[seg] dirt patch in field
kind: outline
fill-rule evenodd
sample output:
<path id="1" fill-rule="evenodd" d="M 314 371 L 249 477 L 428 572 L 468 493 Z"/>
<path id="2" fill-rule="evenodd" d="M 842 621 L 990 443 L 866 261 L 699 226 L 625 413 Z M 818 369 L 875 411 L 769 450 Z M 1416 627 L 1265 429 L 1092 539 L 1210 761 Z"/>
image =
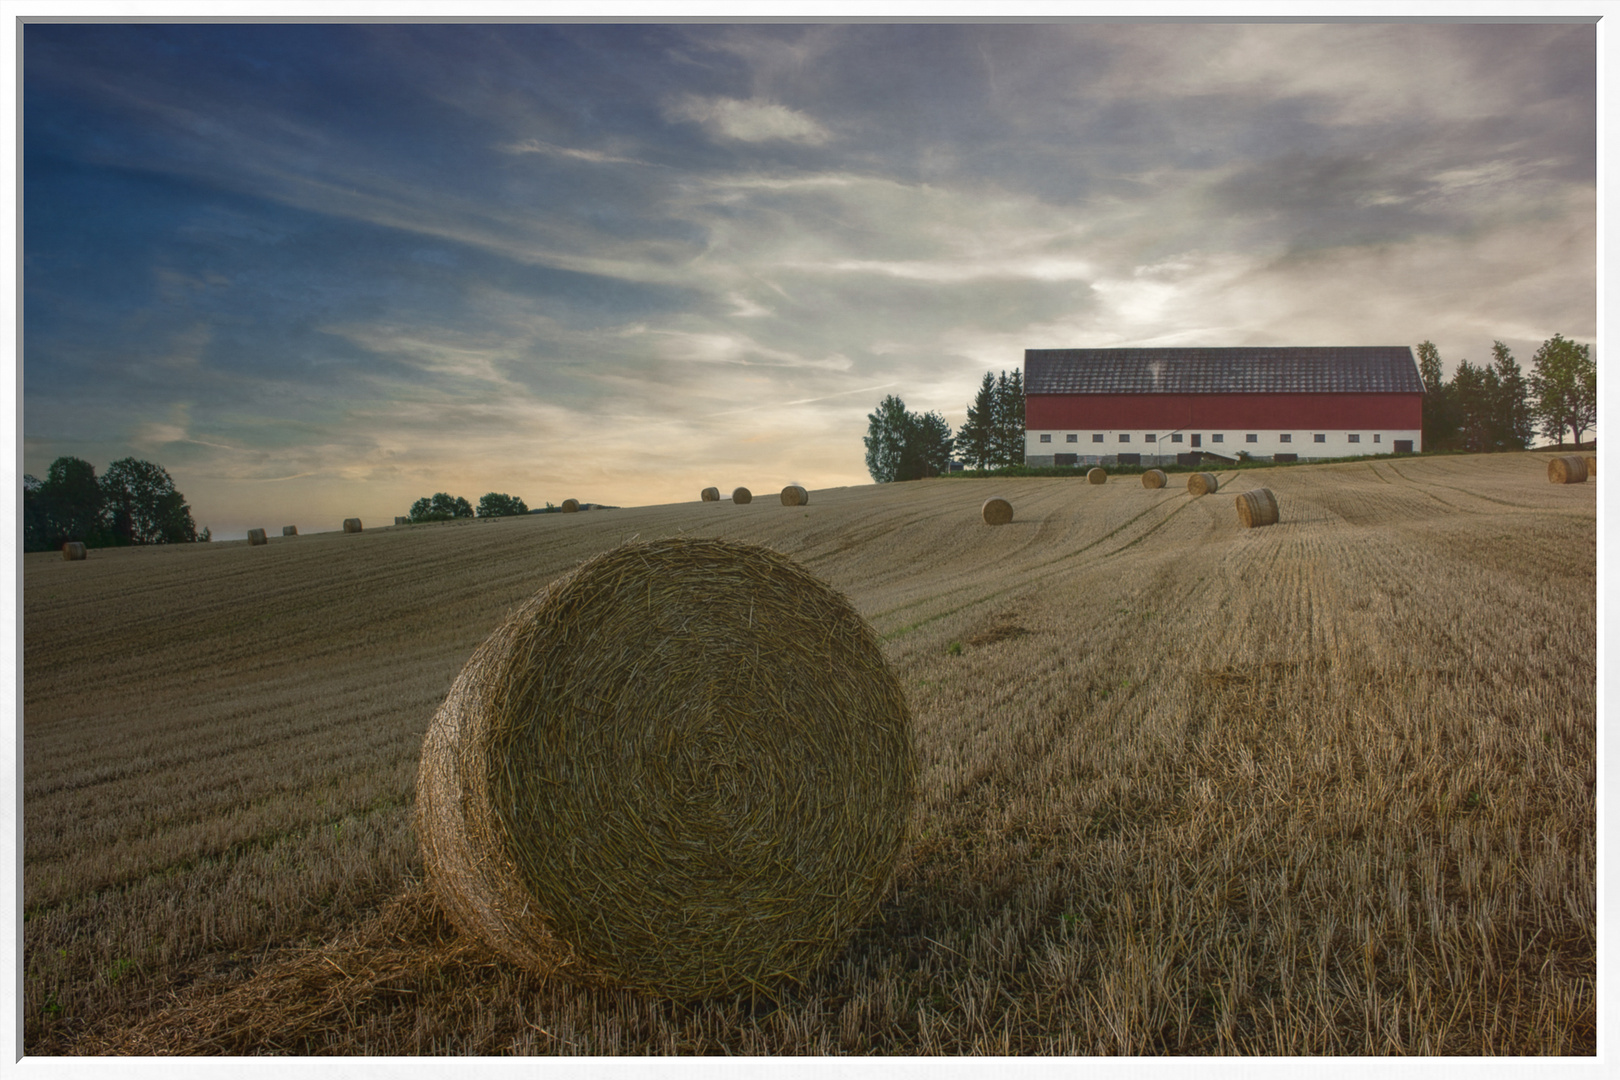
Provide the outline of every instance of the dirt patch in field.
<path id="1" fill-rule="evenodd" d="M 1030 631 L 1016 621 L 1018 617 L 1014 614 L 1004 614 L 997 617 L 987 626 L 965 639 L 965 644 L 977 647 L 996 643 L 1029 635 Z"/>

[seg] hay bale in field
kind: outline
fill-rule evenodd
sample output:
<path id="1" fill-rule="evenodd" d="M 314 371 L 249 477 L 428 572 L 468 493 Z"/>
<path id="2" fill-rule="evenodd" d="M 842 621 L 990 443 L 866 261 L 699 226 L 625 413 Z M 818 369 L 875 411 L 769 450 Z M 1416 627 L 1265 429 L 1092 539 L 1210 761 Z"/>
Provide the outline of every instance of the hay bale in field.
<path id="1" fill-rule="evenodd" d="M 87 550 L 85 544 L 81 542 L 65 542 L 62 546 L 62 554 L 65 561 L 78 561 L 87 559 Z"/>
<path id="2" fill-rule="evenodd" d="M 781 503 L 785 506 L 802 506 L 808 504 L 808 491 L 800 485 L 788 485 L 781 490 Z"/>
<path id="3" fill-rule="evenodd" d="M 1275 495 L 1268 489 L 1261 488 L 1242 493 L 1236 499 L 1238 518 L 1244 528 L 1253 528 L 1274 524 L 1279 521 L 1279 510 Z"/>
<path id="4" fill-rule="evenodd" d="M 1204 472 L 1192 474 L 1189 478 L 1187 488 L 1190 494 L 1196 496 L 1215 493 L 1219 488 L 1218 479 L 1215 474 Z"/>
<path id="5" fill-rule="evenodd" d="M 982 518 L 985 523 L 991 525 L 1002 525 L 1011 522 L 1013 518 L 1013 509 L 1010 503 L 1005 498 L 993 497 L 986 500 L 981 509 Z"/>
<path id="6" fill-rule="evenodd" d="M 1584 458 L 1586 465 L 1588 478 L 1595 478 L 1597 461 L 1596 455 L 1589 455 Z"/>
<path id="7" fill-rule="evenodd" d="M 1087 482 L 1094 485 L 1106 484 L 1107 480 L 1107 474 L 1105 470 L 1100 467 L 1093 467 L 1087 474 Z"/>
<path id="8" fill-rule="evenodd" d="M 296 536 L 298 535 L 298 531 L 296 525 L 288 525 L 283 526 L 282 533 L 283 537 Z"/>
<path id="9" fill-rule="evenodd" d="M 412 522 L 409 516 L 400 516 L 396 515 L 394 518 L 394 525 L 398 526 L 408 525 Z"/>
<path id="10" fill-rule="evenodd" d="M 361 520 L 357 518 L 350 518 L 344 520 L 343 529 L 345 533 L 359 533 L 363 531 Z"/>
<path id="11" fill-rule="evenodd" d="M 1560 484 L 1582 483 L 1586 481 L 1588 474 L 1585 457 L 1576 455 L 1554 457 L 1548 464 L 1548 478 L 1551 483 Z"/>
<path id="12" fill-rule="evenodd" d="M 751 491 L 745 487 L 739 487 L 733 490 L 732 500 L 736 504 L 746 504 L 751 502 L 752 498 Z"/>
<path id="13" fill-rule="evenodd" d="M 701 501 L 719 501 L 720 497 L 720 493 L 717 487 L 707 487 L 701 490 Z"/>
<path id="14" fill-rule="evenodd" d="M 1142 474 L 1143 487 L 1150 489 L 1161 489 L 1167 484 L 1167 475 L 1161 469 L 1149 469 Z"/>
<path id="15" fill-rule="evenodd" d="M 267 538 L 266 531 L 261 528 L 249 530 L 247 535 L 250 546 L 258 546 L 267 544 Z"/>
<path id="16" fill-rule="evenodd" d="M 417 785 L 417 825 L 427 879 L 454 924 L 515 963 L 544 974 L 569 964 L 580 977 L 684 1000 L 737 992 L 807 975 L 826 964 L 874 911 L 893 874 L 915 797 L 916 767 L 907 701 L 870 628 L 847 600 L 781 553 L 730 540 L 678 538 L 628 544 L 588 560 L 535 595 L 473 653 L 425 736 Z"/>
<path id="17" fill-rule="evenodd" d="M 563 501 L 560 508 L 561 512 L 566 513 L 574 513 L 580 511 L 580 504 L 578 500 L 573 498 L 568 498 Z"/>

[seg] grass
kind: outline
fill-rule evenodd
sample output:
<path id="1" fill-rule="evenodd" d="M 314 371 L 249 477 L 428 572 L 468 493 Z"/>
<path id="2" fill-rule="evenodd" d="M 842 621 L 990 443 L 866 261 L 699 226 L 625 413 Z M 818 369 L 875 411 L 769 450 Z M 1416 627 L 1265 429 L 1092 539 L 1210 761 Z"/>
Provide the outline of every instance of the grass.
<path id="1" fill-rule="evenodd" d="M 1004 476 L 994 484 L 1018 515 L 999 529 L 978 522 L 985 486 L 950 480 L 819 491 L 804 509 L 677 504 L 602 515 L 526 515 L 475 529 L 399 530 L 96 553 L 79 564 L 46 553 L 24 556 L 23 1035 L 27 1054 L 164 1052 L 410 1054 L 1595 1054 L 1596 1044 L 1596 484 L 1548 485 L 1544 453 L 1406 458 L 1273 468 L 1254 477 L 1279 496 L 1279 525 L 1241 531 L 1230 496 Z M 422 889 L 411 815 L 422 732 L 461 664 L 504 615 L 551 577 L 623 539 L 685 533 L 770 543 L 849 595 L 882 636 L 917 719 L 922 793 L 912 841 L 879 914 L 825 971 L 773 1001 L 731 998 L 686 1007 L 524 975 L 455 934 Z"/>

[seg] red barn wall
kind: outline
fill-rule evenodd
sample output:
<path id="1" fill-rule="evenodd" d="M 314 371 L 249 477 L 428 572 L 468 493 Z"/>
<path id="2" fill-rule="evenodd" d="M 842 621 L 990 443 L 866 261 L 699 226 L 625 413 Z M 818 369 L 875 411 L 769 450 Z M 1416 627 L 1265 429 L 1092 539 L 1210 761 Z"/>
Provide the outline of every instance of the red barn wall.
<path id="1" fill-rule="evenodd" d="M 1422 425 L 1422 394 L 1033 394 L 1026 396 L 1025 427 L 1031 430 L 1229 430 L 1420 429 Z"/>

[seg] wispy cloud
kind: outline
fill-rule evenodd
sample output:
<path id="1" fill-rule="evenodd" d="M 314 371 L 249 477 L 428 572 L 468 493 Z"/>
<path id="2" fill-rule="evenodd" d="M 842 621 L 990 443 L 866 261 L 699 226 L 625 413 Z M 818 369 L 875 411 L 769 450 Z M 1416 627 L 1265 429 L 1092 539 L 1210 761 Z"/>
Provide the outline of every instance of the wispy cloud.
<path id="1" fill-rule="evenodd" d="M 666 114 L 673 119 L 699 123 L 717 137 L 745 142 L 763 142 L 776 140 L 814 145 L 824 144 L 831 136 L 831 131 L 811 116 L 775 102 L 770 101 L 684 95 L 669 106 Z"/>

